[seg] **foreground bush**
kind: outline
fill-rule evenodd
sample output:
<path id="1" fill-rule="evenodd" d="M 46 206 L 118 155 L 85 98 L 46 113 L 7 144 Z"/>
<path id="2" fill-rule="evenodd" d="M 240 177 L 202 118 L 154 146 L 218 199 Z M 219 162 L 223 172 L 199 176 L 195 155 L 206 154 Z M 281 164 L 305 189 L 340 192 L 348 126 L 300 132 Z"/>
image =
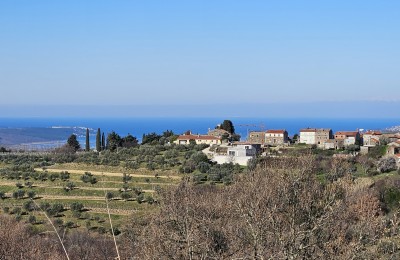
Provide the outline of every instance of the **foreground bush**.
<path id="1" fill-rule="evenodd" d="M 355 259 L 384 259 L 389 256 L 393 259 L 399 257 L 396 244 L 398 221 L 386 222 L 380 207 L 378 194 L 373 187 L 356 184 L 351 176 L 352 168 L 345 163 L 335 162 L 335 169 L 331 169 L 326 183 L 322 183 L 316 179 L 317 165 L 313 157 L 301 157 L 288 160 L 271 161 L 251 172 L 237 176 L 232 185 L 223 187 L 209 186 L 195 186 L 186 180 L 177 188 L 162 192 L 161 210 L 151 218 L 133 221 L 127 235 L 130 239 L 127 245 L 134 254 L 128 256 L 140 259 Z M 394 232 L 388 232 L 388 227 L 392 228 Z"/>
<path id="2" fill-rule="evenodd" d="M 22 259 L 39 260 L 47 259 L 54 260 L 67 259 L 59 242 L 56 236 L 53 232 L 37 234 L 29 224 L 25 224 L 7 216 L 0 215 L 0 259 L 9 260 L 18 260 Z M 111 238 L 106 236 L 75 231 L 64 236 L 64 243 L 70 259 L 114 259 L 117 255 Z M 36 221 L 34 218 L 29 220 Z"/>

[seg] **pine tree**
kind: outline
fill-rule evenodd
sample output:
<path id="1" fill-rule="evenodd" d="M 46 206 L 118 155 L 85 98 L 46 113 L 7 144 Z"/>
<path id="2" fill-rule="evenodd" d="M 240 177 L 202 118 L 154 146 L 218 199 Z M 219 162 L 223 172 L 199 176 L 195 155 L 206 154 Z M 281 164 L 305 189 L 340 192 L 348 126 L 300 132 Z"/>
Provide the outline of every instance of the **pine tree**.
<path id="1" fill-rule="evenodd" d="M 90 147 L 89 136 L 89 130 L 87 127 L 86 132 L 86 150 L 85 148 L 86 151 L 90 151 Z"/>
<path id="2" fill-rule="evenodd" d="M 100 128 L 98 128 L 96 138 L 96 149 L 99 153 L 101 150 L 101 135 Z"/>
<path id="3" fill-rule="evenodd" d="M 102 142 L 101 149 L 104 150 L 106 149 L 105 136 L 103 131 L 102 136 Z"/>
<path id="4" fill-rule="evenodd" d="M 77 136 L 74 134 L 73 134 L 68 138 L 67 142 L 67 146 L 68 146 L 74 150 L 75 152 L 80 149 L 80 145 L 77 139 Z"/>
<path id="5" fill-rule="evenodd" d="M 224 120 L 220 127 L 220 129 L 226 130 L 227 131 L 231 134 L 234 134 L 235 132 L 235 131 L 232 121 L 228 120 Z"/>

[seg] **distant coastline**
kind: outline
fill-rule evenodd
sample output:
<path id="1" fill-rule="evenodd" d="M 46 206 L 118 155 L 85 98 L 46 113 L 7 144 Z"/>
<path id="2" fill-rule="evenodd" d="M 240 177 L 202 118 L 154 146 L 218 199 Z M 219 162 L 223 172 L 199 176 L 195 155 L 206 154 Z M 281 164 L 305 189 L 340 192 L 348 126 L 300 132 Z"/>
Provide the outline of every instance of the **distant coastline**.
<path id="1" fill-rule="evenodd" d="M 255 118 L 197 118 L 184 117 L 180 118 L 66 118 L 0 118 L 0 145 L 9 146 L 14 146 L 51 147 L 50 142 L 57 146 L 66 141 L 69 135 L 75 133 L 82 145 L 84 143 L 86 127 L 90 129 L 90 142 L 93 147 L 95 140 L 95 133 L 98 127 L 106 133 L 114 131 L 122 135 L 131 134 L 141 140 L 143 134 L 154 132 L 161 133 L 169 129 L 178 134 L 190 130 L 194 133 L 204 134 L 210 129 L 212 129 L 224 119 L 229 119 L 233 121 L 236 131 L 245 139 L 249 131 L 265 130 L 270 129 L 286 129 L 290 135 L 297 133 L 302 128 L 310 127 L 323 128 L 330 128 L 334 131 L 353 130 L 359 129 L 372 130 L 400 131 L 400 119 L 349 119 L 297 118 L 263 118 L 259 117 Z"/>

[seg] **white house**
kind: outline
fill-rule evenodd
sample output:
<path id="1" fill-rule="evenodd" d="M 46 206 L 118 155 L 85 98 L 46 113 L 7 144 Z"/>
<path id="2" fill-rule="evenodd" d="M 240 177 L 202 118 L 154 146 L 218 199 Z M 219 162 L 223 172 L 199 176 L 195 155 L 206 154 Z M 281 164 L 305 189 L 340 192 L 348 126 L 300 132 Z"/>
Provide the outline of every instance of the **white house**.
<path id="1" fill-rule="evenodd" d="M 237 142 L 229 146 L 223 146 L 227 148 L 225 153 L 224 154 L 218 153 L 214 153 L 211 159 L 211 160 L 216 162 L 219 164 L 228 163 L 232 163 L 242 165 L 247 165 L 250 159 L 255 157 L 259 151 L 262 145 L 258 144 L 242 142 Z"/>
<path id="2" fill-rule="evenodd" d="M 307 128 L 305 129 L 301 129 L 300 132 L 300 143 L 311 144 L 321 145 L 325 143 L 327 140 L 332 139 L 332 130 L 330 129 L 321 129 L 311 128 Z"/>
<path id="3" fill-rule="evenodd" d="M 184 135 L 180 135 L 174 142 L 175 144 L 184 145 L 190 144 L 191 139 L 192 140 L 197 144 L 219 145 L 221 144 L 221 139 L 220 137 L 205 135 L 200 135 L 186 134 Z"/>

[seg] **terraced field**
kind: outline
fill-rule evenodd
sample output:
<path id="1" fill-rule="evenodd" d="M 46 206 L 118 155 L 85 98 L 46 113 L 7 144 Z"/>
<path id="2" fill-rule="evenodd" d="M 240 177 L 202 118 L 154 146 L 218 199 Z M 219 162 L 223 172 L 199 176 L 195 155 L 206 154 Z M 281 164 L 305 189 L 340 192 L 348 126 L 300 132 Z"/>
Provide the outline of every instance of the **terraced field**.
<path id="1" fill-rule="evenodd" d="M 46 203 L 63 205 L 64 211 L 55 219 L 60 219 L 64 223 L 73 222 L 76 227 L 92 229 L 109 229 L 107 209 L 107 201 L 114 227 L 121 227 L 128 216 L 133 217 L 146 214 L 157 209 L 156 203 L 157 199 L 156 189 L 178 184 L 182 177 L 171 171 L 149 171 L 144 169 L 132 170 L 126 170 L 119 167 L 111 167 L 93 166 L 74 164 L 59 164 L 48 168 L 36 168 L 34 172 L 48 176 L 40 180 L 8 179 L 0 178 L 0 191 L 5 193 L 5 199 L 0 200 L 1 212 L 12 212 L 19 208 L 24 212 L 24 206 L 30 199 L 27 194 L 35 192 L 34 200 L 38 206 Z M 45 217 L 41 211 L 33 211 L 22 214 L 22 218 L 28 220 L 29 216 L 34 215 L 38 223 L 45 222 Z M 84 208 L 78 215 L 70 210 L 71 203 L 83 203 Z M 83 182 L 82 177 L 87 171 L 96 179 L 93 183 Z M 66 181 L 59 178 L 50 178 L 51 174 L 58 177 L 61 172 L 69 172 L 69 177 Z M 16 199 L 15 194 L 19 190 L 24 191 L 24 196 Z M 66 189 L 70 182 L 74 184 L 72 189 Z M 106 202 L 106 195 L 110 196 Z M 123 181 L 124 173 L 126 177 Z"/>

